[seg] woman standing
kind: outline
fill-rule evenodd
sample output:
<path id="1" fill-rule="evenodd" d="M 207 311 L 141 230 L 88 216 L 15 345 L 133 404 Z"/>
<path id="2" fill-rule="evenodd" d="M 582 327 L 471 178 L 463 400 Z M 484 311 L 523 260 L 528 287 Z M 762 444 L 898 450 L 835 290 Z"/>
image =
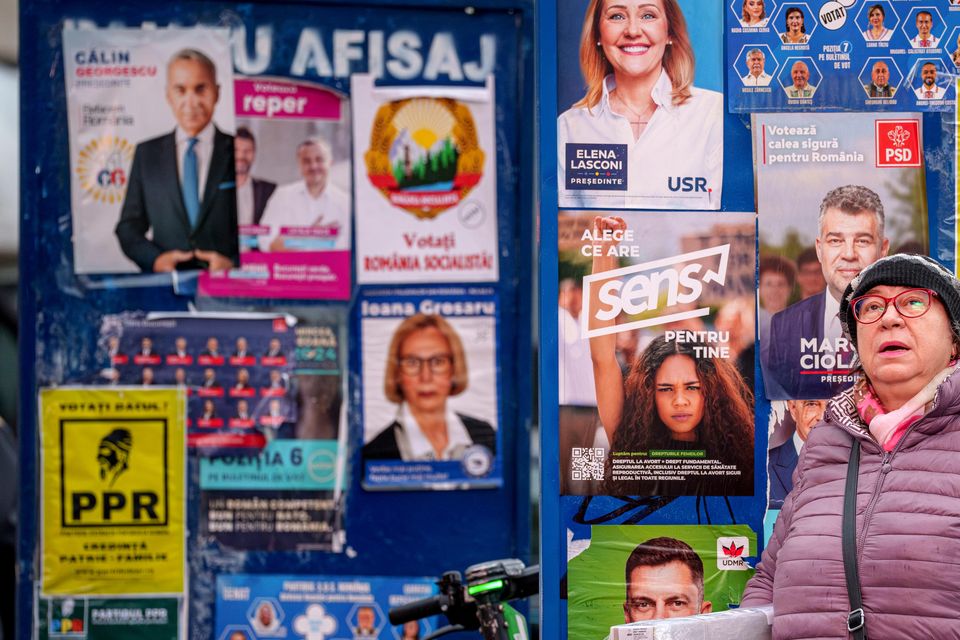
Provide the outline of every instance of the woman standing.
<path id="1" fill-rule="evenodd" d="M 829 402 L 822 422 L 811 431 L 798 461 L 793 490 L 789 493 L 754 578 L 748 583 L 741 606 L 774 605 L 774 639 L 819 638 L 845 639 L 863 624 L 869 639 L 960 637 L 956 603 L 960 600 L 960 527 L 960 377 L 956 373 L 960 342 L 960 283 L 951 273 L 927 257 L 901 254 L 883 258 L 863 270 L 847 287 L 840 305 L 840 320 L 860 359 L 859 381 Z M 845 493 L 851 497 L 849 516 L 845 518 Z M 857 591 L 862 595 L 862 608 L 855 604 Z M 845 478 L 857 482 L 845 491 Z M 844 569 L 851 570 L 849 584 Z"/>

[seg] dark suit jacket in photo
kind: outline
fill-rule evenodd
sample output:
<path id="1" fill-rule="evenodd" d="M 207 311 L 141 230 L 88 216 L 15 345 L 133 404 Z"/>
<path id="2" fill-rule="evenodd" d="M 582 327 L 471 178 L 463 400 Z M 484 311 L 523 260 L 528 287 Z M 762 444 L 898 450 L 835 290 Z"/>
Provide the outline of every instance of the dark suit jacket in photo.
<path id="1" fill-rule="evenodd" d="M 774 315 L 771 320 L 769 346 L 766 363 L 762 363 L 766 395 L 770 399 L 829 399 L 851 384 L 843 382 L 821 382 L 818 375 L 801 375 L 800 360 L 801 356 L 800 339 L 816 339 L 818 344 L 822 341 L 824 334 L 823 320 L 825 296 L 830 294 L 826 291 L 811 296 L 792 305 Z"/>
<path id="2" fill-rule="evenodd" d="M 276 188 L 277 184 L 272 182 L 255 178 L 251 178 L 254 203 L 253 204 L 253 224 L 259 224 L 262 217 L 268 200 Z"/>
<path id="3" fill-rule="evenodd" d="M 362 457 L 369 460 L 384 459 L 400 460 L 401 456 L 397 441 L 397 434 L 402 428 L 398 421 L 394 421 L 380 433 L 370 442 L 362 447 Z M 494 456 L 496 453 L 496 433 L 492 426 L 487 422 L 458 413 L 457 415 L 464 424 L 473 443 L 487 447 Z"/>
<path id="4" fill-rule="evenodd" d="M 787 441 L 769 451 L 768 464 L 768 472 L 770 485 L 769 496 L 769 507 L 778 509 L 782 507 L 785 497 L 793 488 L 792 476 L 798 461 L 798 456 L 792 435 Z"/>
<path id="5" fill-rule="evenodd" d="M 154 262 L 161 253 L 171 250 L 213 250 L 233 260 L 236 265 L 239 261 L 233 137 L 215 129 L 213 148 L 196 226 L 191 228 L 183 200 L 179 178 L 175 136 L 174 132 L 137 144 L 126 194 L 115 231 L 123 251 L 144 272 L 152 272 Z M 194 260 L 180 265 L 179 269 L 198 269 L 207 267 L 200 261 Z M 152 238 L 147 238 L 147 232 L 152 230 Z"/>

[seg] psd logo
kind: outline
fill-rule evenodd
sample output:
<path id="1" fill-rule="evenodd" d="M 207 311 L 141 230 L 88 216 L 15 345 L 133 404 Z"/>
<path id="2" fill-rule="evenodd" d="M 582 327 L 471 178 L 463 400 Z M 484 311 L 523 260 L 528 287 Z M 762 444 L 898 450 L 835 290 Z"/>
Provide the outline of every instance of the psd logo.
<path id="1" fill-rule="evenodd" d="M 78 153 L 77 173 L 80 183 L 80 188 L 96 201 L 106 204 L 122 203 L 124 197 L 127 183 L 127 172 L 132 162 L 134 147 L 126 139 L 109 135 L 92 139 Z"/>
<path id="2" fill-rule="evenodd" d="M 876 120 L 875 125 L 876 149 L 876 167 L 921 167 L 920 146 L 920 127 L 919 120 L 910 119 L 908 120 Z"/>
<path id="3" fill-rule="evenodd" d="M 721 537 L 717 539 L 717 566 L 719 570 L 728 571 L 745 571 L 749 569 L 743 558 L 750 556 L 749 541 L 748 537 Z"/>
<path id="4" fill-rule="evenodd" d="M 60 422 L 61 523 L 64 528 L 79 527 L 122 527 L 165 526 L 168 522 L 168 478 L 167 423 L 163 420 L 117 420 L 113 421 L 71 419 Z"/>
<path id="5" fill-rule="evenodd" d="M 565 189 L 570 190 L 587 190 L 627 191 L 627 179 L 628 160 L 627 155 L 627 144 L 567 143 L 565 150 Z"/>
<path id="6" fill-rule="evenodd" d="M 364 155 L 368 176 L 372 184 L 395 206 L 411 213 L 421 219 L 432 219 L 447 209 L 457 206 L 481 180 L 486 155 L 479 147 L 476 124 L 467 105 L 450 98 L 412 98 L 386 103 L 379 108 L 372 124 L 369 150 Z"/>

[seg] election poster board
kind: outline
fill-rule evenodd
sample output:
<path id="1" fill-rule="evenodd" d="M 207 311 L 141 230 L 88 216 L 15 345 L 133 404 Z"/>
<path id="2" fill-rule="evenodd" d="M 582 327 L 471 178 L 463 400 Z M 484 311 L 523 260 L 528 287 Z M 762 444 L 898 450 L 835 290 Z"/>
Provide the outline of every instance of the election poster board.
<path id="1" fill-rule="evenodd" d="M 433 617 L 394 627 L 387 618 L 389 608 L 436 595 L 437 587 L 431 578 L 336 575 L 270 575 L 220 574 L 217 579 L 215 638 L 226 640 L 265 638 L 305 638 L 309 640 L 366 638 L 423 638 L 438 629 L 439 618 Z"/>
<path id="2" fill-rule="evenodd" d="M 103 385 L 130 384 L 142 386 L 171 385 L 183 387 L 188 397 L 187 444 L 206 453 L 261 448 L 268 441 L 289 436 L 296 430 L 298 402 L 294 391 L 295 319 L 290 316 L 271 314 L 150 314 L 129 313 L 105 316 L 101 325 L 100 345 L 105 360 L 98 379 Z"/>
<path id="3" fill-rule="evenodd" d="M 722 21 L 722 7 L 717 3 L 678 0 L 679 9 L 685 16 L 685 33 L 667 45 L 665 32 L 662 40 L 640 43 L 661 60 L 664 70 L 654 89 L 633 87 L 630 72 L 619 78 L 625 84 L 617 93 L 615 68 L 637 53 L 622 51 L 614 31 L 584 30 L 584 25 L 599 24 L 587 11 L 596 4 L 583 0 L 563 0 L 557 3 L 557 176 L 559 207 L 700 210 L 720 209 L 723 183 L 724 118 L 722 33 L 717 27 Z M 680 69 L 693 75 L 688 97 L 681 99 L 672 95 L 680 78 Z M 642 92 L 643 99 L 622 99 L 622 93 L 634 96 Z"/>
<path id="4" fill-rule="evenodd" d="M 186 560 L 185 431 L 186 399 L 183 391 L 171 388 L 161 389 L 64 387 L 42 390 L 39 397 L 42 539 L 40 594 L 66 596 L 160 594 L 183 597 L 186 583 Z"/>
<path id="5" fill-rule="evenodd" d="M 439 287 L 426 289 L 380 290 L 368 291 L 359 300 L 362 377 L 362 484 L 367 490 L 412 489 L 470 489 L 500 486 L 503 482 L 500 391 L 498 361 L 499 301 L 492 287 Z"/>
<path id="6" fill-rule="evenodd" d="M 753 415 L 755 220 L 754 213 L 717 213 L 705 218 L 697 212 L 672 212 L 668 219 L 658 213 L 590 212 L 561 212 L 558 222 L 559 291 L 558 318 L 560 483 L 562 495 L 668 496 L 753 495 L 754 419 Z"/>
<path id="7" fill-rule="evenodd" d="M 753 576 L 752 559 L 757 553 L 757 537 L 748 525 L 595 525 L 590 528 L 590 539 L 568 554 L 567 561 L 567 636 L 571 638 L 605 638 L 611 626 L 661 617 L 680 617 L 738 608 L 746 582 Z M 670 615 L 658 615 L 657 606 L 669 607 Z M 659 558 L 666 561 L 654 564 Z"/>
<path id="8" fill-rule="evenodd" d="M 70 183 L 75 273 L 84 274 L 151 271 L 156 252 L 173 250 L 214 250 L 235 260 L 235 244 L 230 236 L 237 231 L 232 204 L 235 186 L 231 135 L 234 131 L 233 65 L 227 29 L 197 27 L 146 30 L 129 28 L 89 29 L 65 29 L 62 33 L 70 154 Z M 184 126 L 204 126 L 198 153 L 198 220 L 193 229 L 184 206 L 179 174 L 175 128 L 182 131 Z M 177 53 L 187 56 L 184 77 L 168 88 L 168 67 Z M 194 256 L 180 256 L 179 268 L 202 268 L 207 262 Z M 206 65 L 204 57 L 212 63 L 216 74 L 214 87 L 198 69 Z M 202 92 L 196 110 L 186 105 L 184 95 Z M 122 211 L 125 224 L 118 230 Z"/>
<path id="9" fill-rule="evenodd" d="M 859 111 L 951 111 L 957 96 L 953 80 L 960 64 L 957 41 L 960 34 L 960 6 L 950 2 L 880 0 L 860 3 L 848 1 L 776 2 L 766 1 L 750 15 L 746 4 L 738 0 L 726 1 L 728 101 L 730 112 L 751 113 L 766 111 L 841 109 Z"/>
<path id="10" fill-rule="evenodd" d="M 787 494 L 793 489 L 793 474 L 801 451 L 812 429 L 818 425 L 822 420 L 828 399 L 808 399 L 800 400 L 774 401 L 770 403 L 770 413 L 768 423 L 768 510 L 781 509 Z"/>
<path id="11" fill-rule="evenodd" d="M 856 114 L 757 114 L 753 122 L 760 246 L 759 326 L 760 358 L 766 395 L 769 399 L 819 399 L 831 397 L 853 383 L 854 352 L 843 335 L 836 316 L 843 291 L 859 271 L 884 255 L 899 253 L 928 254 L 929 246 L 921 118 L 916 113 Z M 822 276 L 818 284 L 808 285 L 806 277 L 816 277 L 816 267 L 801 256 L 815 254 Z M 776 278 L 780 293 L 770 291 Z"/>
<path id="12" fill-rule="evenodd" d="M 357 202 L 357 279 L 360 284 L 497 281 L 499 274 L 497 207 L 497 148 L 495 132 L 495 99 L 493 75 L 487 76 L 482 86 L 380 86 L 370 74 L 351 75 L 354 133 L 354 180 Z"/>
<path id="13" fill-rule="evenodd" d="M 82 640 L 120 640 L 133 637 L 143 640 L 176 640 L 185 636 L 181 631 L 183 624 L 182 601 L 176 598 L 98 598 L 68 596 L 56 598 L 39 598 L 37 636 L 41 640 L 69 639 Z"/>
<path id="14" fill-rule="evenodd" d="M 235 79 L 236 123 L 237 210 L 240 247 L 240 269 L 203 274 L 198 285 L 204 295 L 296 299 L 350 299 L 352 216 L 350 102 L 346 96 L 323 85 L 278 77 L 244 77 Z"/>

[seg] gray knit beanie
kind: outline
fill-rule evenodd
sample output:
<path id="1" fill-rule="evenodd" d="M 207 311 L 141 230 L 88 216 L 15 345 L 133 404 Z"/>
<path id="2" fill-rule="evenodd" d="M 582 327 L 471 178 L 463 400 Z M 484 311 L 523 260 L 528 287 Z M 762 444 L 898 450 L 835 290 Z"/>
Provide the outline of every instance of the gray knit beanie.
<path id="1" fill-rule="evenodd" d="M 875 286 L 882 285 L 926 288 L 935 291 L 946 309 L 953 331 L 955 342 L 960 336 L 960 283 L 955 276 L 932 258 L 919 255 L 898 254 L 882 258 L 864 269 L 850 282 L 841 299 L 839 316 L 844 333 L 850 340 L 852 346 L 856 347 L 856 335 L 857 327 L 850 301 L 855 298 L 865 294 Z"/>

